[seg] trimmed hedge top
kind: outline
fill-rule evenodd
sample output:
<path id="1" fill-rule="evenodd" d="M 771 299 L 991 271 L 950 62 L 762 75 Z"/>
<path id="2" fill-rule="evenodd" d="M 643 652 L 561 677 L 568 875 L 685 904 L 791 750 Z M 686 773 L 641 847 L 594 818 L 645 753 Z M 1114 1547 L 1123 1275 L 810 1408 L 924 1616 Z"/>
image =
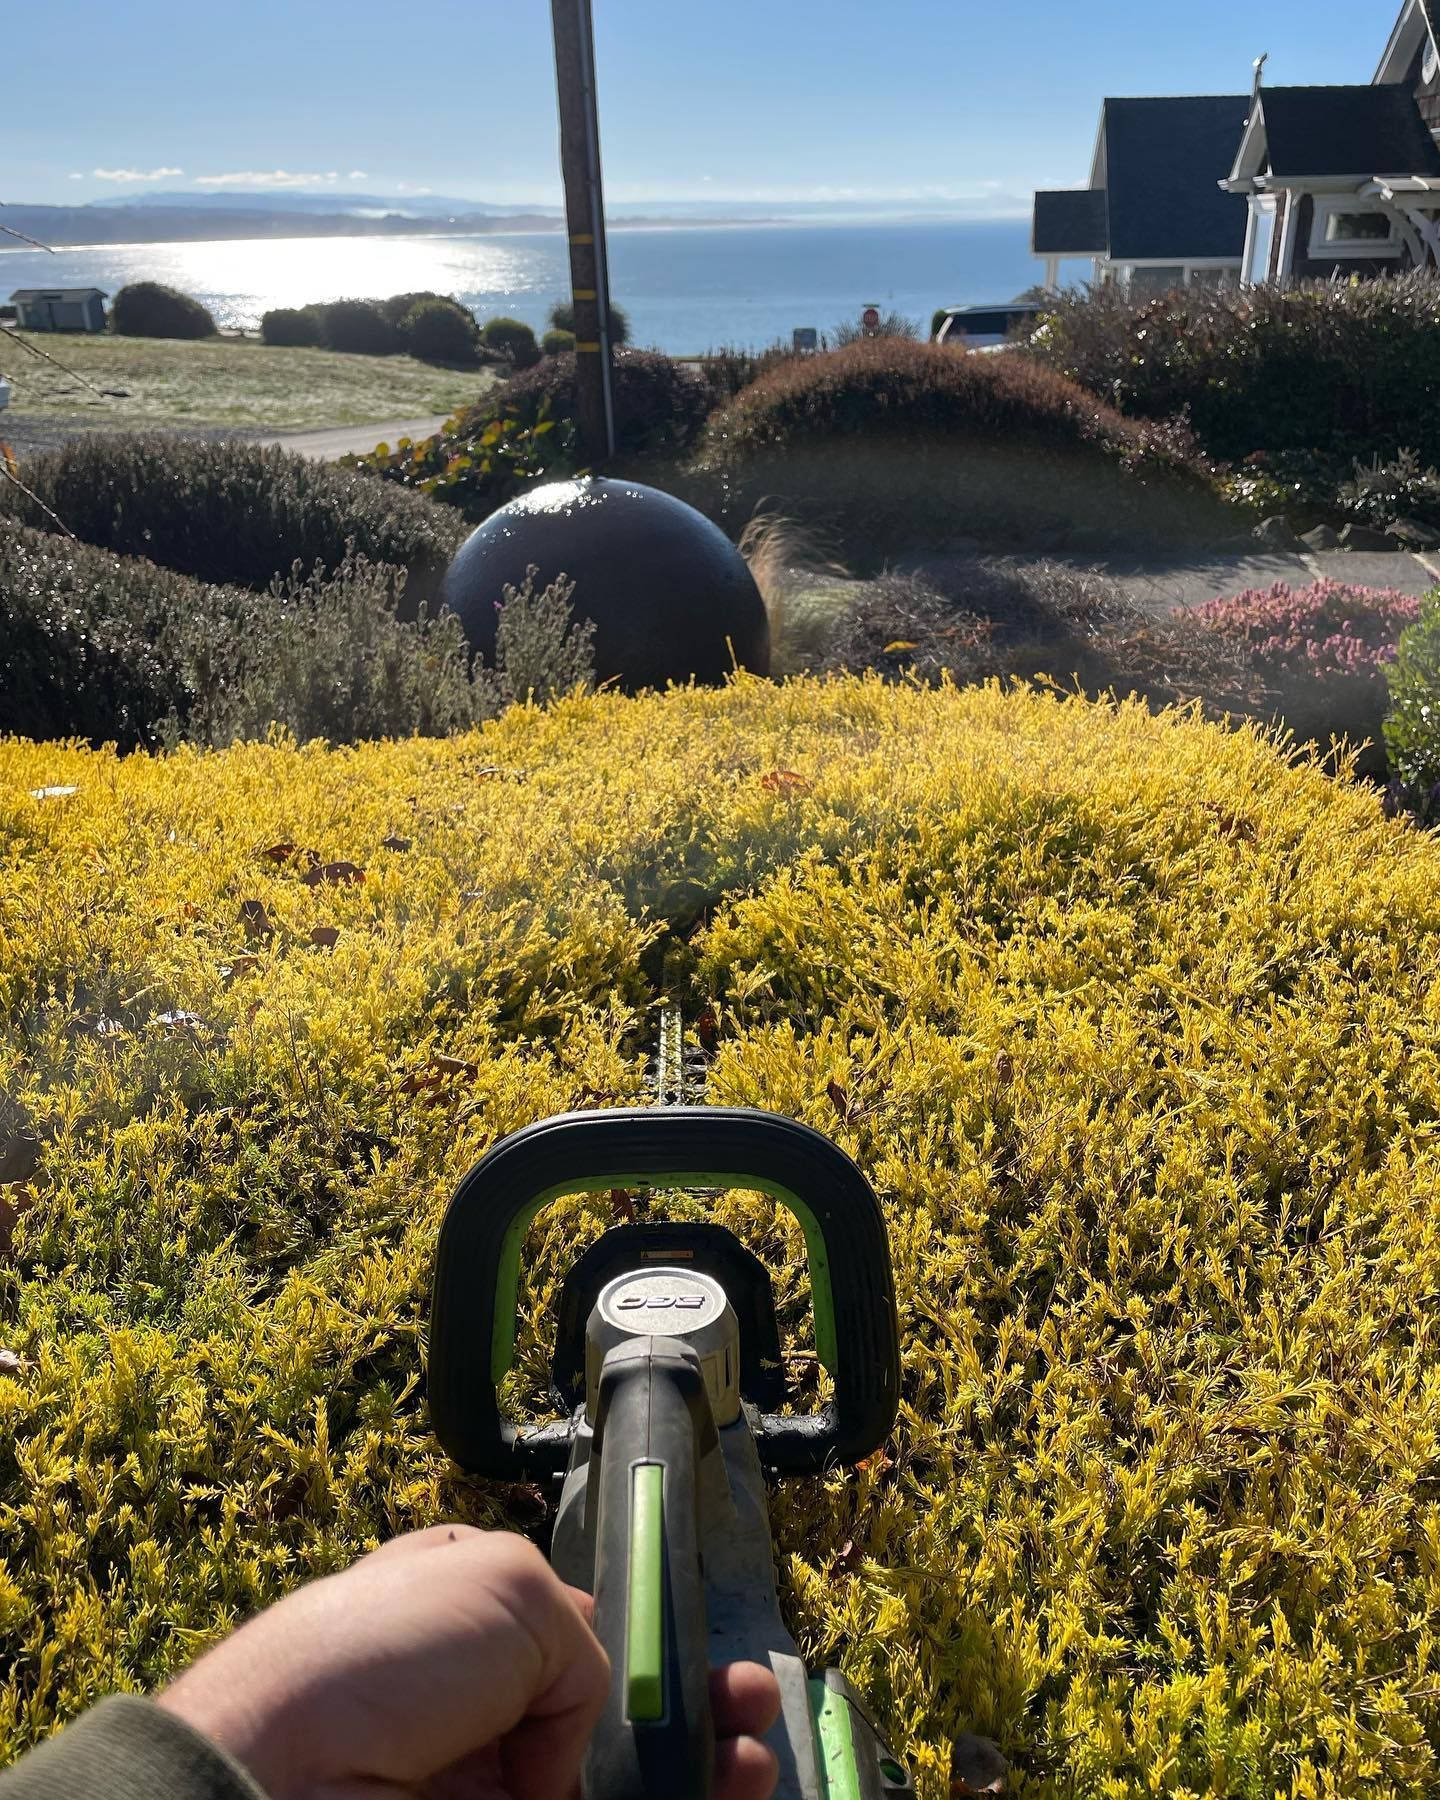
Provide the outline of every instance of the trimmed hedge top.
<path id="1" fill-rule="evenodd" d="M 345 467 L 310 460 L 279 448 L 235 440 L 181 443 L 160 433 L 84 436 L 26 461 L 25 482 L 79 538 L 125 555 L 144 557 L 197 579 L 263 589 L 298 561 L 307 575 L 317 563 L 332 572 L 345 560 L 348 544 L 370 561 L 404 567 L 412 576 L 407 598 L 412 607 L 429 598 L 464 532 L 455 517 L 419 497 Z M 11 485 L 0 486 L 0 510 L 42 530 L 53 522 Z"/>
<path id="2" fill-rule="evenodd" d="M 534 1493 L 459 1480 L 428 1433 L 420 1382 L 421 1337 L 437 1224 L 457 1176 L 503 1133 L 552 1111 L 639 1095 L 661 937 L 688 930 L 694 990 L 718 1008 L 712 1099 L 774 1108 L 832 1132 L 878 1185 L 892 1233 L 906 1357 L 900 1429 L 868 1466 L 777 1490 L 773 1517 L 787 1612 L 809 1656 L 840 1659 L 939 1800 L 957 1731 L 995 1738 L 1027 1794 L 1415 1794 L 1440 1780 L 1440 1564 L 1436 1555 L 1440 1375 L 1440 847 L 1383 818 L 1375 795 L 1282 760 L 1258 735 L 1028 693 L 740 680 L 728 690 L 517 709 L 475 736 L 327 752 L 279 744 L 128 760 L 56 745 L 0 744 L 0 982 L 5 1204 L 3 1416 L 0 1737 L 7 1755 L 112 1686 L 149 1686 L 235 1618 L 394 1531 L 448 1517 L 538 1527 Z M 517 1404 L 542 1403 L 557 1272 L 615 1215 L 602 1196 L 542 1213 L 527 1244 Z M 717 1209 L 772 1266 L 788 1348 L 805 1347 L 803 1242 L 771 1205 L 733 1196 Z"/>
<path id="3" fill-rule="evenodd" d="M 1093 444 L 1129 457 L 1139 454 L 1149 442 L 1143 429 L 1071 381 L 1016 355 L 980 355 L 904 338 L 886 337 L 860 341 L 827 353 L 782 361 L 761 375 L 711 418 L 705 441 L 715 452 L 730 456 L 822 438 L 892 433 L 921 441 L 936 435 L 1012 442 L 1065 450 Z"/>

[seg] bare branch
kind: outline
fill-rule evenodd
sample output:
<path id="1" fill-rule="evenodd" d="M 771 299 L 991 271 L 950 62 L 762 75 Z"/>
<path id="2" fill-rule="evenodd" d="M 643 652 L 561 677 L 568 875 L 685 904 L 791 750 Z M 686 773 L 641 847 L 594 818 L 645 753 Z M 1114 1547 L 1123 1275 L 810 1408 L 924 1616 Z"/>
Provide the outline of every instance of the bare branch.
<path id="1" fill-rule="evenodd" d="M 15 471 L 13 453 L 8 445 L 0 443 L 0 476 L 16 488 L 48 517 L 62 533 L 73 541 L 78 541 L 75 534 L 44 501 L 23 482 Z"/>
<path id="2" fill-rule="evenodd" d="M 33 238 L 13 227 L 0 223 L 0 232 L 6 235 L 52 255 L 56 253 L 53 247 L 45 244 Z"/>

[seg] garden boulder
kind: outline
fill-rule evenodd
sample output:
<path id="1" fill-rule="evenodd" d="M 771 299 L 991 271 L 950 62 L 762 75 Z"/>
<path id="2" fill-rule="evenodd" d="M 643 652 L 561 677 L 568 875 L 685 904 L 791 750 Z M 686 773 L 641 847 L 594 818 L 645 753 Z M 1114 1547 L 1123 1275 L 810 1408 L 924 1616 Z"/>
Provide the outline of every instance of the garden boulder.
<path id="1" fill-rule="evenodd" d="M 745 560 L 723 532 L 694 508 L 657 489 L 624 480 L 586 477 L 543 485 L 511 502 L 480 525 L 459 549 L 442 582 L 441 601 L 457 614 L 473 647 L 493 658 L 498 611 L 506 586 L 521 587 L 531 566 L 538 570 L 537 587 L 566 575 L 575 585 L 573 613 L 593 622 L 596 677 L 632 691 L 691 680 L 718 684 L 736 665 L 764 675 L 770 667 L 769 627 L 763 601 Z"/>

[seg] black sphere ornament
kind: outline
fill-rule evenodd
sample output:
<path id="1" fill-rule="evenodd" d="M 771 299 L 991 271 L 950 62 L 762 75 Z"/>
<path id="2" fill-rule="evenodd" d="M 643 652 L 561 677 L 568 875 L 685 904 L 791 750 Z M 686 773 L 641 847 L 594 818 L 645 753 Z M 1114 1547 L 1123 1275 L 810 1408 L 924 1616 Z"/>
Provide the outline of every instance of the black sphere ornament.
<path id="1" fill-rule="evenodd" d="M 576 584 L 571 606 L 577 620 L 593 620 L 596 679 L 615 681 L 627 691 L 691 680 L 718 684 L 737 666 L 764 675 L 770 668 L 769 626 L 763 602 L 745 559 L 720 529 L 691 506 L 655 488 L 619 479 L 588 477 L 543 485 L 509 503 L 476 528 L 452 560 L 441 587 L 440 601 L 459 617 L 471 646 L 493 660 L 497 615 L 506 585 L 521 587 L 532 564 L 538 569 L 537 590 L 564 575 Z"/>

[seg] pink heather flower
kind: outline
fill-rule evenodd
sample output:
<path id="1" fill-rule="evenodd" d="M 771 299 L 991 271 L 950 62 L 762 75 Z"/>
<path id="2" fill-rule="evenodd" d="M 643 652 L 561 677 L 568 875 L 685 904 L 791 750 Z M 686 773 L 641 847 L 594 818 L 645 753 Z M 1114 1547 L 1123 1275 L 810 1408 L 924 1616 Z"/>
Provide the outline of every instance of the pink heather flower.
<path id="1" fill-rule="evenodd" d="M 1234 597 L 1217 599 L 1194 609 L 1180 609 L 1236 648 L 1245 650 L 1258 671 L 1275 675 L 1377 679 L 1383 666 L 1394 658 L 1399 633 L 1418 616 L 1420 600 L 1391 590 L 1357 587 L 1329 580 L 1298 589 L 1281 582 L 1268 590 L 1250 590 Z"/>

